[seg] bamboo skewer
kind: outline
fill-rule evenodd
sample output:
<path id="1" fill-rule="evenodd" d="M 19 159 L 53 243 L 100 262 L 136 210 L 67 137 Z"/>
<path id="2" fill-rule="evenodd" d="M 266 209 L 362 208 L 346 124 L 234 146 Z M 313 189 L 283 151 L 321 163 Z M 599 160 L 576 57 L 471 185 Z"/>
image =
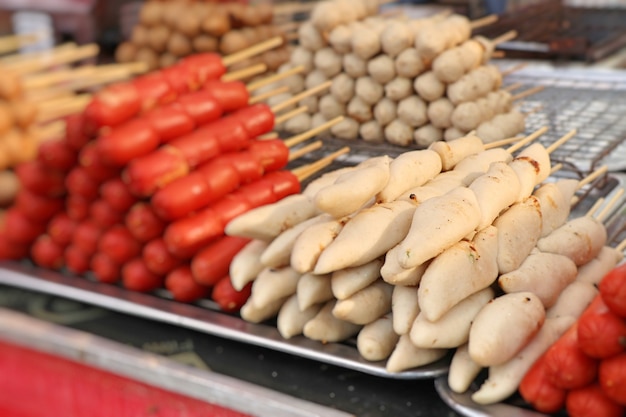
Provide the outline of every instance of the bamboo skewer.
<path id="1" fill-rule="evenodd" d="M 294 150 L 289 154 L 288 161 L 292 161 L 301 157 L 309 153 L 321 148 L 323 144 L 322 141 L 316 141 L 312 143 L 295 150 Z"/>
<path id="2" fill-rule="evenodd" d="M 332 83 L 332 79 L 327 81 L 298 94 L 280 103 L 273 106 L 271 110 L 275 113 L 280 111 L 292 105 L 297 103 L 301 100 L 305 98 L 316 94 L 330 87 Z"/>
<path id="3" fill-rule="evenodd" d="M 500 140 L 496 141 L 490 142 L 484 145 L 485 150 L 494 148 L 503 147 L 502 146 L 517 142 L 524 139 L 524 137 L 518 136 L 514 137 L 513 137 Z"/>
<path id="4" fill-rule="evenodd" d="M 512 96 L 511 99 L 512 101 L 516 101 L 527 97 L 535 94 L 544 90 L 544 86 L 536 86 L 531 88 L 530 88 L 523 91 Z"/>
<path id="5" fill-rule="evenodd" d="M 608 172 L 608 166 L 604 165 L 591 173 L 584 178 L 580 181 L 579 181 L 577 189 L 580 190 L 580 189 L 594 181 L 601 176 Z"/>
<path id="6" fill-rule="evenodd" d="M 607 203 L 596 216 L 596 219 L 601 222 L 603 222 L 619 199 L 624 193 L 624 189 L 620 188 L 609 200 Z"/>
<path id="7" fill-rule="evenodd" d="M 265 41 L 222 58 L 222 61 L 225 66 L 229 66 L 235 63 L 239 62 L 266 51 L 282 45 L 284 41 L 282 37 L 278 36 L 269 39 Z"/>
<path id="8" fill-rule="evenodd" d="M 276 126 L 297 115 L 308 112 L 308 107 L 306 106 L 301 106 L 281 115 L 276 116 L 275 119 L 274 125 Z"/>
<path id="9" fill-rule="evenodd" d="M 593 216 L 594 214 L 604 202 L 604 198 L 601 197 L 596 200 L 592 206 L 585 214 L 585 216 Z"/>
<path id="10" fill-rule="evenodd" d="M 287 147 L 291 147 L 302 142 L 307 140 L 316 135 L 324 131 L 338 123 L 342 121 L 345 118 L 342 116 L 338 116 L 314 128 L 307 131 L 284 140 L 284 142 Z"/>
<path id="11" fill-rule="evenodd" d="M 545 126 L 538 129 L 518 142 L 508 148 L 507 147 L 507 152 L 511 153 L 511 154 L 515 152 L 520 149 L 527 144 L 533 141 L 549 130 Z"/>
<path id="12" fill-rule="evenodd" d="M 624 252 L 622 251 L 626 250 L 626 239 L 617 245 L 615 249 L 619 252 Z"/>
<path id="13" fill-rule="evenodd" d="M 41 34 L 33 33 L 27 34 L 21 34 L 11 35 L 0 37 L 0 54 L 4 54 L 8 53 L 13 52 L 24 46 L 30 45 L 37 42 L 40 38 Z"/>
<path id="14" fill-rule="evenodd" d="M 329 165 L 336 159 L 350 151 L 350 147 L 344 147 L 315 162 L 293 169 L 292 172 L 298 178 L 300 182 L 313 175 Z"/>
<path id="15" fill-rule="evenodd" d="M 523 83 L 519 82 L 515 83 L 514 83 L 502 88 L 502 89 L 506 91 L 511 92 L 520 88 L 523 86 Z"/>
<path id="16" fill-rule="evenodd" d="M 502 76 L 504 77 L 520 70 L 527 66 L 527 63 L 521 63 L 516 65 L 515 65 L 508 69 L 501 72 Z"/>
<path id="17" fill-rule="evenodd" d="M 504 33 L 491 40 L 492 44 L 496 46 L 511 40 L 518 36 L 518 34 L 516 30 L 511 30 L 509 31 Z"/>
<path id="18" fill-rule="evenodd" d="M 43 56 L 32 61 L 20 62 L 13 64 L 5 64 L 6 69 L 23 75 L 41 71 L 47 68 L 79 61 L 96 56 L 100 50 L 98 44 L 88 44 L 72 49 L 66 50 L 62 50 L 50 56 Z"/>
<path id="19" fill-rule="evenodd" d="M 481 18 L 476 19 L 470 22 L 470 27 L 472 30 L 490 25 L 494 23 L 498 20 L 498 16 L 494 14 L 490 15 L 488 15 Z"/>
<path id="20" fill-rule="evenodd" d="M 25 53 L 8 55 L 6 56 L 0 57 L 0 65 L 22 63 L 30 61 L 35 61 L 65 51 L 75 49 L 77 48 L 77 44 L 73 42 L 68 42 L 56 46 L 50 49 L 42 51 L 29 52 Z"/>
<path id="21" fill-rule="evenodd" d="M 248 84 L 247 89 L 251 92 L 257 90 L 273 83 L 284 79 L 292 75 L 301 73 L 305 70 L 304 66 L 300 65 L 283 72 L 267 77 L 261 80 L 255 81 Z"/>
<path id="22" fill-rule="evenodd" d="M 54 107 L 46 108 L 40 108 L 37 117 L 37 122 L 42 123 L 79 112 L 83 110 L 91 100 L 91 94 L 83 94 L 81 95 L 77 95 L 72 98 L 65 101 Z"/>
<path id="23" fill-rule="evenodd" d="M 549 155 L 553 152 L 576 135 L 577 131 L 576 129 L 573 129 L 567 133 L 547 147 L 546 150 Z"/>
<path id="24" fill-rule="evenodd" d="M 227 82 L 236 81 L 248 78 L 252 76 L 257 75 L 263 73 L 267 71 L 267 67 L 264 63 L 259 63 L 236 71 L 230 72 L 222 76 L 221 79 L 223 82 Z"/>
<path id="25" fill-rule="evenodd" d="M 284 86 L 277 88 L 255 96 L 251 97 L 249 101 L 249 104 L 253 104 L 266 100 L 266 99 L 279 94 L 285 93 L 289 91 L 289 87 L 287 86 Z"/>

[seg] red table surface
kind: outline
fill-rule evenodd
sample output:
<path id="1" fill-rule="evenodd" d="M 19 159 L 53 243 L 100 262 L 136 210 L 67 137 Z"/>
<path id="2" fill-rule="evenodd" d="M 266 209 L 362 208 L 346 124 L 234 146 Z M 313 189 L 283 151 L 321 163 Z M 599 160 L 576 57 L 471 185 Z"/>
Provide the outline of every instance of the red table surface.
<path id="1" fill-rule="evenodd" d="M 249 417 L 248 415 L 206 402 L 174 393 L 63 358 L 13 344 L 0 341 L 0 416 L 23 417 L 61 416 L 66 417 L 127 417 L 170 417 L 204 416 L 219 417 Z"/>

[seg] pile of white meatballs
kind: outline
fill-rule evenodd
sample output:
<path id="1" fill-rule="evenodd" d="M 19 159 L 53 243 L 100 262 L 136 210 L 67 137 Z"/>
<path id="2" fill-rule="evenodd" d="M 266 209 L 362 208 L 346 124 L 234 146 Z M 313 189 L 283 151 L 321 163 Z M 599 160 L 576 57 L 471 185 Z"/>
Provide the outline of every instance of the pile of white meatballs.
<path id="1" fill-rule="evenodd" d="M 493 41 L 481 36 L 472 36 L 472 23 L 465 16 L 444 13 L 422 18 L 410 19 L 405 16 L 379 16 L 379 0 L 324 0 L 312 10 L 310 18 L 299 26 L 298 41 L 289 61 L 280 68 L 279 73 L 299 66 L 305 69 L 281 82 L 289 86 L 289 92 L 272 97 L 270 103 L 284 101 L 287 97 L 332 80 L 331 87 L 319 95 L 306 98 L 298 104 L 307 107 L 307 112 L 297 115 L 279 127 L 289 133 L 301 133 L 340 116 L 345 118 L 332 127 L 329 134 L 340 139 L 359 139 L 376 143 L 386 142 L 405 147 L 425 147 L 438 140 L 452 140 L 473 131 L 486 142 L 514 136 L 525 130 L 525 115 L 515 108 L 512 93 L 502 88 L 502 72 L 495 66 L 489 64 L 495 45 Z"/>

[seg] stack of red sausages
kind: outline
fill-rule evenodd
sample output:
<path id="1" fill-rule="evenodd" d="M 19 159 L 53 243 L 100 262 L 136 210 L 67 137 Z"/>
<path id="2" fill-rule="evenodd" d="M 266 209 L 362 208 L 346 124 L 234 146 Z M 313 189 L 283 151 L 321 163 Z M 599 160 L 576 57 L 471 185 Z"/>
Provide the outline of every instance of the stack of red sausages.
<path id="1" fill-rule="evenodd" d="M 248 240 L 224 236 L 224 226 L 234 217 L 254 207 L 273 202 L 300 191 L 299 178 L 284 169 L 290 152 L 280 139 L 256 139 L 274 129 L 274 113 L 265 103 L 249 104 L 250 94 L 243 83 L 218 81 L 226 69 L 215 55 L 204 54 L 189 57 L 172 67 L 140 76 L 130 81 L 109 86 L 97 94 L 83 112 L 66 118 L 67 130 L 64 139 L 44 143 L 35 160 L 19 165 L 16 170 L 21 186 L 16 203 L 7 210 L 5 223 L 0 229 L 0 259 L 30 259 L 38 266 L 58 270 L 63 269 L 78 275 L 86 274 L 101 282 L 118 283 L 131 290 L 151 291 L 165 286 L 178 301 L 192 301 L 208 295 L 212 287 L 219 284 L 220 288 L 213 296 L 221 296 L 218 303 L 232 310 L 244 303 L 246 291 L 238 292 L 231 288 L 227 270 L 231 259 Z"/>

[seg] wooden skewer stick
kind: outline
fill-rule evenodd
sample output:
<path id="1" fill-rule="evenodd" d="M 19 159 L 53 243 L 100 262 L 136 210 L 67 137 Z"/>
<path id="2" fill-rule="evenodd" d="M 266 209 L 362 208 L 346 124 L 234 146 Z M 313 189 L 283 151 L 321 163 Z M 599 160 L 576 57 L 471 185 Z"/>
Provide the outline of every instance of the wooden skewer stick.
<path id="1" fill-rule="evenodd" d="M 498 45 L 504 43 L 513 39 L 518 36 L 518 34 L 516 30 L 511 30 L 507 32 L 506 32 L 491 40 L 492 44 L 497 46 Z"/>
<path id="2" fill-rule="evenodd" d="M 85 65 L 75 69 L 69 69 L 53 71 L 53 72 L 28 76 L 23 79 L 22 83 L 23 89 L 36 89 L 48 87 L 55 84 L 66 82 L 73 79 L 85 77 L 95 73 L 96 69 L 96 65 Z"/>
<path id="3" fill-rule="evenodd" d="M 516 101 L 527 97 L 537 93 L 543 91 L 545 87 L 543 86 L 536 86 L 525 90 L 524 91 L 514 95 L 511 98 L 512 101 Z"/>
<path id="4" fill-rule="evenodd" d="M 614 248 L 619 252 L 624 252 L 622 251 L 626 250 L 626 239 L 625 239 Z"/>
<path id="5" fill-rule="evenodd" d="M 577 131 L 577 129 L 573 129 L 569 131 L 569 132 L 558 139 L 546 148 L 547 153 L 550 154 L 553 152 L 576 135 Z"/>
<path id="6" fill-rule="evenodd" d="M 505 51 L 501 50 L 496 50 L 492 52 L 491 57 L 492 58 L 498 59 L 501 58 L 505 58 L 506 56 L 506 55 Z"/>
<path id="7" fill-rule="evenodd" d="M 247 86 L 248 91 L 252 92 L 266 86 L 278 81 L 282 80 L 292 75 L 301 73 L 305 70 L 304 66 L 300 65 L 283 72 L 272 75 L 260 80 L 249 83 Z"/>
<path id="8" fill-rule="evenodd" d="M 608 166 L 604 165 L 599 168 L 588 175 L 580 181 L 579 181 L 578 185 L 577 190 L 579 190 L 588 184 L 589 184 L 594 181 L 601 176 L 608 172 Z"/>
<path id="9" fill-rule="evenodd" d="M 338 116 L 318 126 L 307 131 L 284 140 L 284 142 L 287 147 L 291 147 L 303 142 L 320 133 L 328 129 L 341 121 L 345 118 L 342 116 Z"/>
<path id="10" fill-rule="evenodd" d="M 554 173 L 555 173 L 563 168 L 563 164 L 562 163 L 558 163 L 551 167 L 550 175 L 554 175 Z"/>
<path id="11" fill-rule="evenodd" d="M 498 20 L 498 16 L 494 14 L 490 15 L 488 15 L 481 18 L 476 19 L 470 22 L 470 27 L 472 30 L 493 24 L 494 23 Z"/>
<path id="12" fill-rule="evenodd" d="M 606 218 L 612 209 L 624 192 L 624 188 L 620 188 L 619 190 L 615 192 L 613 196 L 611 197 L 607 203 L 596 216 L 596 219 L 601 222 L 603 222 Z"/>
<path id="13" fill-rule="evenodd" d="M 66 125 L 65 120 L 57 120 L 52 122 L 37 126 L 35 132 L 36 135 L 42 140 L 46 140 L 52 138 L 61 137 L 65 135 Z"/>
<path id="14" fill-rule="evenodd" d="M 525 137 L 521 140 L 508 148 L 507 147 L 507 152 L 511 153 L 511 154 L 515 152 L 520 149 L 527 144 L 533 141 L 543 134 L 548 131 L 548 127 L 544 126 L 536 130 L 536 131 Z"/>
<path id="15" fill-rule="evenodd" d="M 524 137 L 520 136 L 515 136 L 517 137 L 513 137 L 500 140 L 496 141 L 490 142 L 484 145 L 485 150 L 494 148 L 503 147 L 502 146 L 517 142 L 524 139 Z"/>
<path id="16" fill-rule="evenodd" d="M 46 57 L 33 61 L 28 61 L 24 63 L 8 64 L 7 69 L 24 75 L 41 71 L 47 68 L 79 61 L 96 56 L 99 52 L 99 46 L 96 44 L 88 44 L 71 50 L 64 50 L 50 57 Z"/>
<path id="17" fill-rule="evenodd" d="M 324 90 L 329 88 L 332 84 L 332 79 L 327 81 L 298 94 L 272 107 L 271 110 L 275 113 L 284 109 L 292 105 L 297 103 L 303 99 L 310 96 L 314 95 Z"/>
<path id="18" fill-rule="evenodd" d="M 298 178 L 300 182 L 304 181 L 307 178 L 331 164 L 334 160 L 350 151 L 350 147 L 344 147 L 339 150 L 315 162 L 294 169 L 292 172 Z"/>
<path id="19" fill-rule="evenodd" d="M 520 88 L 523 86 L 523 83 L 519 82 L 515 83 L 514 83 L 502 88 L 502 89 L 506 91 L 511 92 Z"/>
<path id="20" fill-rule="evenodd" d="M 279 135 L 277 132 L 273 131 L 259 136 L 258 135 L 257 140 L 264 140 L 275 139 L 279 137 Z"/>
<path id="21" fill-rule="evenodd" d="M 72 100 L 62 103 L 55 107 L 46 109 L 40 109 L 36 120 L 40 123 L 51 121 L 56 119 L 62 117 L 82 111 L 91 100 L 91 94 L 85 94 L 83 95 L 78 95 Z"/>
<path id="22" fill-rule="evenodd" d="M 275 121 L 274 124 L 275 126 L 279 125 L 289 119 L 299 114 L 305 113 L 309 110 L 307 106 L 301 106 L 281 115 L 275 117 Z"/>
<path id="23" fill-rule="evenodd" d="M 604 202 L 604 197 L 603 199 L 602 197 L 597 199 L 590 209 L 586 212 L 585 216 L 593 216 L 594 214 L 598 209 Z"/>
<path id="24" fill-rule="evenodd" d="M 57 53 L 77 48 L 77 44 L 73 42 L 68 42 L 59 45 L 47 50 L 23 53 L 18 53 L 1 57 L 0 58 L 0 64 L 4 65 L 37 60 L 44 58 L 48 56 L 52 56 Z"/>
<path id="25" fill-rule="evenodd" d="M 250 47 L 226 56 L 222 58 L 222 61 L 225 66 L 229 66 L 264 52 L 270 50 L 283 44 L 284 40 L 281 36 L 276 36 L 278 37 L 274 37 Z"/>
<path id="26" fill-rule="evenodd" d="M 285 93 L 289 91 L 289 86 L 284 86 L 277 88 L 255 96 L 251 97 L 248 103 L 253 104 L 266 100 L 266 99 L 279 94 Z"/>
<path id="27" fill-rule="evenodd" d="M 515 65 L 508 69 L 501 72 L 501 75 L 504 77 L 520 70 L 527 66 L 527 63 L 521 63 L 516 65 Z"/>
<path id="28" fill-rule="evenodd" d="M 267 66 L 263 63 L 259 63 L 236 71 L 230 72 L 222 76 L 221 79 L 223 82 L 227 82 L 240 80 L 248 78 L 252 76 L 257 75 L 263 73 L 267 71 Z"/>
<path id="29" fill-rule="evenodd" d="M 31 33 L 27 34 L 23 34 L 11 35 L 0 37 L 0 54 L 4 54 L 16 51 L 20 48 L 37 42 L 40 38 L 41 34 L 35 33 Z"/>
<path id="30" fill-rule="evenodd" d="M 289 155 L 288 161 L 292 161 L 301 157 L 322 147 L 323 143 L 323 142 L 318 140 L 312 143 L 292 151 Z"/>

